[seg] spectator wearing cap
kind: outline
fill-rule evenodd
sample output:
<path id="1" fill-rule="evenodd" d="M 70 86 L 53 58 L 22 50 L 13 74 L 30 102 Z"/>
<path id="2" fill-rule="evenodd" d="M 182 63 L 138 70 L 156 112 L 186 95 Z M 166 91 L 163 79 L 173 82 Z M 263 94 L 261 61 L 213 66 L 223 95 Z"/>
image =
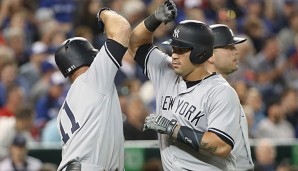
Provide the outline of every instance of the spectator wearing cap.
<path id="1" fill-rule="evenodd" d="M 22 78 L 27 81 L 26 84 L 27 82 L 28 91 L 25 92 L 30 92 L 33 86 L 41 77 L 41 66 L 43 62 L 46 59 L 47 55 L 48 48 L 47 45 L 41 42 L 34 42 L 32 46 L 30 52 L 29 62 L 25 64 L 20 67 L 20 74 Z"/>
<path id="2" fill-rule="evenodd" d="M 64 99 L 64 91 L 65 79 L 61 73 L 57 71 L 51 75 L 49 88 L 46 94 L 40 97 L 37 102 L 35 107 L 37 113 L 35 121 L 35 126 L 37 129 L 41 131 L 44 127 L 47 122 L 53 118 L 56 117 L 59 111 Z"/>
<path id="3" fill-rule="evenodd" d="M 27 141 L 25 137 L 21 134 L 16 134 L 16 135 L 13 139 L 9 148 L 10 155 L 6 158 L 1 161 L 0 164 L 0 170 L 3 171 L 37 171 L 41 170 L 42 166 L 43 166 L 42 161 L 36 158 L 27 155 L 28 151 L 26 146 Z"/>

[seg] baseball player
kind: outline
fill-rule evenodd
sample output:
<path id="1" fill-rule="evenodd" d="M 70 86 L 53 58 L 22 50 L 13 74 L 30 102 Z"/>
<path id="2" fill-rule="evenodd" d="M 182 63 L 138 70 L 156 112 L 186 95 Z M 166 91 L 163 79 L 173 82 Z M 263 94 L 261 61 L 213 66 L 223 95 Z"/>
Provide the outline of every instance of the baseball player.
<path id="1" fill-rule="evenodd" d="M 128 40 L 131 30 L 130 25 L 127 20 L 113 11 L 107 8 L 103 8 L 97 13 L 100 29 L 104 29 L 107 36 L 107 40 L 98 52 L 86 39 L 80 37 L 76 37 L 68 39 L 58 48 L 55 54 L 55 60 L 57 65 L 64 76 L 69 78 L 72 83 L 62 107 L 59 112 L 57 120 L 62 142 L 62 160 L 59 166 L 58 170 L 75 171 L 120 171 L 124 170 L 124 147 L 123 124 L 121 111 L 117 93 L 114 83 L 114 78 L 120 66 L 123 56 L 127 50 Z"/>
<path id="2" fill-rule="evenodd" d="M 220 74 L 211 73 L 207 70 L 206 61 L 212 56 L 213 52 L 214 37 L 211 28 L 203 22 L 192 20 L 186 20 L 179 23 L 175 28 L 172 35 L 172 39 L 166 42 L 172 46 L 172 58 L 159 50 L 156 46 L 152 45 L 154 32 L 162 22 L 167 23 L 173 20 L 176 16 L 177 12 L 175 4 L 172 0 L 168 0 L 157 8 L 155 12 L 138 25 L 131 33 L 129 45 L 129 53 L 135 57 L 136 62 L 140 65 L 144 72 L 152 82 L 154 86 L 156 95 L 156 107 L 157 114 L 151 114 L 145 119 L 144 130 L 151 129 L 155 130 L 159 132 L 159 136 L 161 156 L 164 170 L 184 171 L 188 170 L 217 171 L 222 170 L 231 171 L 236 170 L 235 157 L 231 152 L 235 145 L 235 139 L 240 129 L 240 103 L 236 92 Z"/>
<path id="3" fill-rule="evenodd" d="M 238 69 L 238 58 L 239 52 L 235 45 L 246 41 L 247 38 L 235 37 L 232 31 L 228 26 L 221 24 L 215 24 L 210 26 L 213 32 L 214 36 L 214 52 L 212 57 L 208 59 L 208 69 L 213 72 L 216 72 L 220 74 L 225 78 L 230 74 L 234 72 Z M 247 120 L 243 109 L 241 105 L 238 107 L 240 108 L 241 116 L 239 121 L 240 125 L 241 131 L 239 131 L 235 139 L 235 146 L 231 153 L 236 156 L 236 161 L 237 171 L 244 171 L 253 170 L 254 166 L 251 156 L 251 151 L 249 143 L 248 134 L 248 129 Z"/>

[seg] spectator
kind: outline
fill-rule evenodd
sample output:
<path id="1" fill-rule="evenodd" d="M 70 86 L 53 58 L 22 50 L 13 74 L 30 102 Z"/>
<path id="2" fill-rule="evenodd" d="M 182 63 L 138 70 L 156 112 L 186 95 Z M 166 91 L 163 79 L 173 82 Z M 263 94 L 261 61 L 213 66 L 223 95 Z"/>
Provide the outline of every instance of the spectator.
<path id="1" fill-rule="evenodd" d="M 42 130 L 41 135 L 41 142 L 50 143 L 61 143 L 61 139 L 58 128 L 57 127 L 57 117 L 55 117 L 51 119 L 47 122 Z"/>
<path id="2" fill-rule="evenodd" d="M 14 28 L 8 29 L 3 32 L 3 35 L 7 46 L 13 50 L 15 55 L 18 66 L 20 66 L 25 63 L 28 62 L 27 54 L 26 53 L 27 49 L 26 46 L 25 33 L 23 29 L 15 27 L 17 28 Z"/>
<path id="3" fill-rule="evenodd" d="M 202 4 L 202 1 L 200 0 L 185 0 L 184 3 L 185 20 L 186 19 L 193 20 L 206 21 L 205 15 L 204 14 L 204 10 L 201 8 L 200 8 Z"/>
<path id="4" fill-rule="evenodd" d="M 42 42 L 35 42 L 32 46 L 32 47 L 30 51 L 30 62 L 29 62 L 25 64 L 20 67 L 20 74 L 27 82 L 27 87 L 29 88 L 28 92 L 30 92 L 35 82 L 36 83 L 41 77 L 41 71 L 42 67 L 41 66 L 42 64 L 45 60 L 47 56 L 47 53 L 48 49 L 47 45 Z"/>
<path id="5" fill-rule="evenodd" d="M 8 87 L 9 87 L 14 84 L 18 82 L 16 77 L 18 73 L 16 72 L 18 71 L 17 64 L 12 60 L 13 61 L 8 61 L 4 63 L 3 64 L 0 69 L 0 107 L 1 107 L 6 103 L 7 99 L 7 93 Z"/>
<path id="6" fill-rule="evenodd" d="M 142 19 L 146 17 L 147 13 L 146 12 L 146 8 L 145 3 L 141 0 L 126 0 L 128 1 L 124 1 L 123 5 L 121 10 L 123 15 L 128 21 L 131 25 L 133 27 L 137 26 L 137 25 Z"/>
<path id="7" fill-rule="evenodd" d="M 282 108 L 284 111 L 286 116 L 285 116 L 288 122 L 290 122 L 292 126 L 295 130 L 295 137 L 298 138 L 298 96 L 297 91 L 298 90 L 289 88 L 290 89 L 286 89 L 282 94 L 281 99 L 281 104 Z"/>
<path id="8" fill-rule="evenodd" d="M 7 63 L 9 63 L 15 60 L 15 58 L 14 51 L 10 48 L 4 45 L 1 45 L 0 43 L 0 68 L 3 68 L 3 65 Z"/>
<path id="9" fill-rule="evenodd" d="M 46 94 L 45 95 L 40 97 L 37 102 L 35 107 L 37 113 L 35 121 L 35 127 L 41 132 L 45 125 L 49 120 L 56 118 L 64 99 L 63 93 L 64 91 L 65 79 L 62 74 L 58 71 L 56 71 L 51 75 L 50 82 L 50 86 Z M 40 132 L 39 132 L 37 136 L 38 136 L 42 133 Z"/>
<path id="10" fill-rule="evenodd" d="M 141 84 L 149 79 L 142 73 L 142 72 L 140 68 L 133 59 L 128 53 L 125 53 L 125 54 L 122 61 L 122 67 L 118 70 L 115 78 L 115 82 L 116 86 L 121 86 L 122 84 L 126 84 L 127 82 L 131 82 L 131 80 L 135 80 L 135 82 L 139 82 L 139 84 Z"/>
<path id="11" fill-rule="evenodd" d="M 64 1 L 56 0 L 41 0 L 39 3 L 39 8 L 45 8 L 51 10 L 52 10 L 54 19 L 59 22 L 59 27 L 64 31 L 69 34 L 73 31 L 72 28 L 73 30 L 74 13 L 76 10 L 77 1 L 69 0 L 62 0 Z"/>
<path id="12" fill-rule="evenodd" d="M 3 159 L 0 163 L 0 170 L 3 171 L 19 171 L 23 170 L 30 171 L 39 171 L 42 167 L 42 161 L 36 158 L 27 155 L 28 151 L 28 150 L 26 146 L 27 145 L 27 141 L 25 137 L 21 134 L 17 134 L 13 139 L 9 148 L 10 154 L 7 158 Z"/>
<path id="13" fill-rule="evenodd" d="M 257 127 L 256 132 L 256 137 L 259 138 L 271 138 L 280 139 L 295 138 L 295 132 L 293 127 L 292 126 L 285 118 L 286 117 L 280 102 L 273 102 L 272 104 L 268 106 L 267 111 L 267 118 L 261 121 Z"/>
<path id="14" fill-rule="evenodd" d="M 266 103 L 270 102 L 271 99 L 279 97 L 285 87 L 285 78 L 283 74 L 284 74 L 287 68 L 287 62 L 285 56 L 286 55 L 281 54 L 280 51 L 277 38 L 274 36 L 270 36 L 268 37 L 267 37 L 263 48 L 256 56 L 254 60 L 256 62 L 254 66 L 253 65 L 255 72 L 256 70 L 256 84 L 255 86 L 261 91 L 263 98 L 265 102 Z"/>
<path id="15" fill-rule="evenodd" d="M 142 100 L 138 95 L 132 94 L 128 97 L 127 104 L 127 108 L 126 119 L 124 122 L 124 136 L 126 140 L 153 140 L 157 139 L 157 134 L 156 132 L 152 130 L 143 132 L 143 127 L 146 116 L 148 116 L 149 112 L 147 108 Z"/>
<path id="16" fill-rule="evenodd" d="M 265 108 L 264 103 L 262 99 L 262 95 L 260 94 L 259 90 L 253 87 L 249 89 L 246 95 L 245 101 L 244 104 L 245 105 L 253 109 L 254 117 L 251 130 L 252 135 L 250 136 L 255 137 L 256 128 L 259 123 L 264 119 L 266 118 L 265 113 Z"/>
<path id="17" fill-rule="evenodd" d="M 98 30 L 98 26 L 97 21 L 95 17 L 98 11 L 102 6 L 101 1 L 95 0 L 85 0 L 83 1 L 78 1 L 78 9 L 76 13 L 75 14 L 76 16 L 74 22 L 75 28 L 84 27 L 88 27 L 86 28 L 91 29 L 91 32 L 92 36 L 96 36 L 95 35 L 100 33 Z M 91 42 L 93 42 L 93 41 L 88 39 L 88 37 L 83 37 L 85 38 Z M 77 35 L 79 36 L 78 33 Z"/>
<path id="18" fill-rule="evenodd" d="M 254 119 L 255 115 L 254 117 L 255 114 L 252 107 L 250 106 L 244 105 L 243 107 L 245 115 L 246 115 L 248 127 L 248 134 L 249 138 L 254 138 L 253 127 Z"/>
<path id="19" fill-rule="evenodd" d="M 288 87 L 292 87 L 298 89 L 298 34 L 296 34 L 294 40 L 294 45 L 290 52 L 288 54 L 287 52 L 288 62 L 288 71 L 285 77 L 287 84 Z"/>
<path id="20" fill-rule="evenodd" d="M 259 140 L 255 148 L 255 155 L 256 161 L 254 162 L 255 164 L 255 171 L 276 171 L 276 161 L 275 163 L 276 157 L 276 147 L 272 144 L 270 140 L 264 138 Z"/>
<path id="21" fill-rule="evenodd" d="M 278 40 L 279 45 L 281 48 L 281 52 L 285 54 L 287 54 L 289 51 L 294 45 L 294 39 L 296 34 L 298 34 L 298 11 L 294 11 L 288 18 L 288 20 L 289 26 L 282 28 L 279 32 L 277 36 L 279 41 Z"/>
<path id="22" fill-rule="evenodd" d="M 30 132 L 33 126 L 34 117 L 35 113 L 34 112 L 30 106 L 22 106 L 20 110 L 17 112 L 15 117 L 0 117 L 0 128 L 1 132 L 0 137 L 0 159 L 8 155 L 8 148 L 10 143 L 15 135 L 20 133 L 24 135 L 27 138 L 28 142 L 33 142 L 34 140 Z"/>
<path id="23" fill-rule="evenodd" d="M 264 41 L 265 33 L 265 29 L 263 25 L 262 20 L 256 16 L 246 16 L 244 19 L 243 27 L 243 31 L 251 40 L 253 44 L 253 46 L 257 53 L 262 50 Z"/>
<path id="24" fill-rule="evenodd" d="M 54 72 L 55 70 L 55 66 L 50 62 L 46 60 L 41 64 L 41 68 L 42 74 L 41 78 L 35 83 L 34 84 L 31 90 L 29 95 L 30 101 L 35 105 L 38 100 L 38 99 L 44 95 L 45 95 L 48 90 L 50 86 L 50 80 L 51 76 Z"/>
<path id="25" fill-rule="evenodd" d="M 0 107 L 0 117 L 3 116 L 10 117 L 14 117 L 19 109 L 24 103 L 24 94 L 23 90 L 19 85 L 15 84 L 13 85 L 11 85 L 7 90 L 7 100 L 5 104 L 1 109 Z"/>

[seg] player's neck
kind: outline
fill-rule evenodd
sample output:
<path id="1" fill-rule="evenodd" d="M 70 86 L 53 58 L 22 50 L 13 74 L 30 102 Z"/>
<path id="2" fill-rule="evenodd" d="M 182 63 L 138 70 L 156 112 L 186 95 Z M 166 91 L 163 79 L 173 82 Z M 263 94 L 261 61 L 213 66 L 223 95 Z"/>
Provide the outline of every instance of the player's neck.
<path id="1" fill-rule="evenodd" d="M 221 73 L 222 77 L 226 79 L 227 80 L 228 75 L 226 74 Z"/>
<path id="2" fill-rule="evenodd" d="M 202 80 L 206 77 L 207 77 L 212 74 L 213 73 L 211 73 L 206 70 L 197 70 L 195 71 L 182 79 L 184 79 L 184 81 L 195 81 Z"/>
<path id="3" fill-rule="evenodd" d="M 78 77 L 82 74 L 86 72 L 89 67 L 90 66 L 84 66 L 78 69 L 71 75 L 70 74 L 70 78 L 69 76 L 71 82 L 73 83 L 77 77 Z"/>

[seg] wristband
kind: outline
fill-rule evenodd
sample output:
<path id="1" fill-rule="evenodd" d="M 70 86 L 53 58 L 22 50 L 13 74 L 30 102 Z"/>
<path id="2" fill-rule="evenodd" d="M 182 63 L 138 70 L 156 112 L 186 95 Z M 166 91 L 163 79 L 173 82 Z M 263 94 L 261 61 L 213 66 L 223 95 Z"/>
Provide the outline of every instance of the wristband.
<path id="1" fill-rule="evenodd" d="M 161 23 L 161 21 L 158 21 L 156 17 L 155 18 L 155 14 L 153 14 L 151 15 L 144 20 L 145 27 L 151 32 L 153 32 L 158 28 Z"/>
<path id="2" fill-rule="evenodd" d="M 100 16 L 101 12 L 105 10 L 111 10 L 111 9 L 107 7 L 104 7 L 99 10 L 101 11 L 98 11 L 97 16 L 97 20 L 100 21 L 101 21 Z"/>
<path id="3" fill-rule="evenodd" d="M 198 131 L 191 128 L 185 126 L 181 126 L 177 136 L 177 140 L 196 150 L 198 150 L 203 136 L 204 134 L 204 132 Z"/>

